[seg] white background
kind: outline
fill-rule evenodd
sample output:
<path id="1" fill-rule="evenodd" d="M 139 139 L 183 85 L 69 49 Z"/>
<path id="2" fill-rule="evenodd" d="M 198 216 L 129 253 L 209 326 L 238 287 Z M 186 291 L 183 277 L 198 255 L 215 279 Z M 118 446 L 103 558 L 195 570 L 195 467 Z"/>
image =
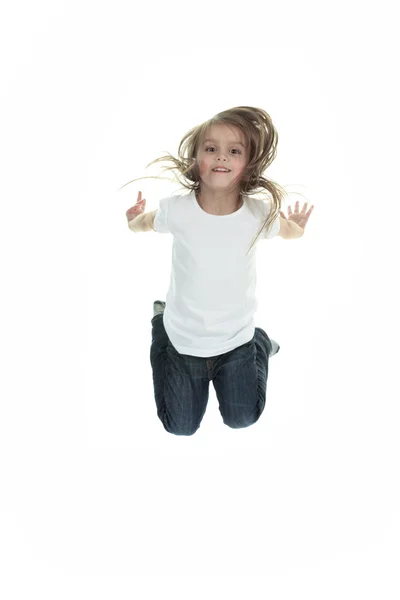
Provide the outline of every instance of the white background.
<path id="1" fill-rule="evenodd" d="M 398 599 L 400 550 L 398 312 L 399 201 L 398 30 L 390 2 L 366 3 L 234 3 L 24 2 L 9 5 L 0 18 L 1 92 L 1 322 L 0 591 L 3 599 L 203 599 L 238 598 L 282 600 Z M 170 276 L 172 235 L 151 232 L 135 234 L 128 229 L 125 214 L 142 190 L 149 211 L 180 185 L 147 178 L 119 189 L 134 178 L 162 174 L 162 165 L 145 166 L 168 151 L 175 155 L 184 133 L 219 112 L 238 105 L 259 106 L 269 113 L 279 134 L 278 155 L 266 175 L 316 206 L 301 240 L 276 239 L 258 242 L 257 324 L 282 345 L 279 354 L 271 359 L 265 411 L 256 425 L 236 431 L 223 424 L 212 384 L 206 414 L 196 435 L 186 437 L 167 434 L 156 414 L 150 359 L 151 327 L 154 299 L 165 299 Z"/>

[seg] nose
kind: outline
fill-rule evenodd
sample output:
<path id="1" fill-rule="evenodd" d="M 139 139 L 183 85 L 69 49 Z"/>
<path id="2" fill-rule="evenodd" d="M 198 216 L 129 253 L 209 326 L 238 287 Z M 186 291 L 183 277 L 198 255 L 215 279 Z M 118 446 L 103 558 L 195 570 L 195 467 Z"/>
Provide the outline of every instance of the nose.
<path id="1" fill-rule="evenodd" d="M 217 161 L 222 160 L 226 162 L 227 161 L 226 154 L 223 153 L 222 150 L 220 150 L 219 155 L 216 152 L 214 155 L 214 159 L 216 155 L 217 157 Z"/>

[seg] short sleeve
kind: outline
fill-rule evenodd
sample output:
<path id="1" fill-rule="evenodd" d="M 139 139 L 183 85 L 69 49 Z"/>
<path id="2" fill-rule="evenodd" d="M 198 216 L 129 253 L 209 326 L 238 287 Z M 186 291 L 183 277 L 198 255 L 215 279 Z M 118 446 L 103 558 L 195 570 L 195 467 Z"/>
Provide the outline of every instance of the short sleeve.
<path id="1" fill-rule="evenodd" d="M 162 233 L 170 233 L 170 229 L 168 223 L 168 213 L 170 197 L 160 199 L 159 203 L 159 207 L 156 213 L 153 225 L 153 229 L 157 232 Z"/>
<path id="2" fill-rule="evenodd" d="M 280 218 L 278 214 L 270 226 L 268 235 L 266 235 L 266 228 L 264 227 L 260 236 L 261 239 L 270 239 L 278 235 L 280 231 Z M 263 201 L 263 222 L 265 222 L 270 214 L 271 206 L 270 201 Z"/>
<path id="3" fill-rule="evenodd" d="M 270 230 L 267 236 L 263 236 L 267 239 L 273 238 L 274 237 L 278 235 L 280 231 L 280 218 L 278 215 L 275 220 L 273 222 L 270 228 Z"/>

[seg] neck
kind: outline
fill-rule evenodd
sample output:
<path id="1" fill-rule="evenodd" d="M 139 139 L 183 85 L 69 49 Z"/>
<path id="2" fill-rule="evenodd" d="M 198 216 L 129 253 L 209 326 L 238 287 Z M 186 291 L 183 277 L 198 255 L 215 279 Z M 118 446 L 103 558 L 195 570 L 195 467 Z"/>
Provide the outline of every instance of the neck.
<path id="1" fill-rule="evenodd" d="M 211 190 L 202 190 L 196 194 L 198 200 L 208 207 L 218 209 L 218 208 L 225 209 L 234 208 L 240 206 L 242 203 L 242 197 L 240 193 L 236 191 L 234 192 L 223 192 Z"/>
<path id="2" fill-rule="evenodd" d="M 243 204 L 241 195 L 237 192 L 229 194 L 221 192 L 208 192 L 204 190 L 196 194 L 197 202 L 204 211 L 216 215 L 225 215 L 230 214 L 238 210 Z"/>

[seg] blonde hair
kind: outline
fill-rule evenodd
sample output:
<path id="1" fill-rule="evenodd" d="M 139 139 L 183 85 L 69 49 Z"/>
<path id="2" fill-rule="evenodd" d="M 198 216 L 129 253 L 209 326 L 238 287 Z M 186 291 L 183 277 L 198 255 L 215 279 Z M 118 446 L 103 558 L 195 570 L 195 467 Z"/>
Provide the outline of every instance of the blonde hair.
<path id="1" fill-rule="evenodd" d="M 270 204 L 270 212 L 250 248 L 249 252 L 264 228 L 267 236 L 282 206 L 283 199 L 288 196 L 284 188 L 277 183 L 263 176 L 264 172 L 274 160 L 277 152 L 278 134 L 268 113 L 262 109 L 246 106 L 239 106 L 220 112 L 210 119 L 188 131 L 181 140 L 178 150 L 178 159 L 169 153 L 151 162 L 147 167 L 158 162 L 171 162 L 172 166 L 167 167 L 163 170 L 177 170 L 178 180 L 184 188 L 198 193 L 201 189 L 201 182 L 196 157 L 201 144 L 208 134 L 210 127 L 217 124 L 226 124 L 238 127 L 244 134 L 249 152 L 249 159 L 239 183 L 239 193 L 250 196 L 259 193 L 260 188 L 265 190 Z M 142 177 L 131 181 L 137 181 L 148 177 Z M 159 177 L 149 177 L 151 178 L 162 179 Z M 178 178 L 180 173 L 183 179 Z"/>

